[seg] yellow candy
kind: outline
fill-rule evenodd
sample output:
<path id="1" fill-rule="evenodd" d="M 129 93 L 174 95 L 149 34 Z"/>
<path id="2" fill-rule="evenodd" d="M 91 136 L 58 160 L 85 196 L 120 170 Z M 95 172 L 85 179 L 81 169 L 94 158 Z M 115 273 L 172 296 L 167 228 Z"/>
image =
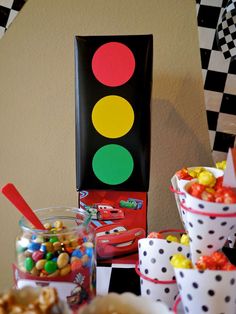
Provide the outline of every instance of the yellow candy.
<path id="1" fill-rule="evenodd" d="M 191 177 L 196 178 L 197 178 L 198 175 L 197 172 L 196 172 L 193 170 L 188 170 L 188 173 Z"/>
<path id="2" fill-rule="evenodd" d="M 203 185 L 210 186 L 208 187 L 213 187 L 215 185 L 216 181 L 216 179 L 214 175 L 210 171 L 206 171 L 206 170 L 202 172 L 201 172 L 198 177 L 198 182 Z"/>
<path id="3" fill-rule="evenodd" d="M 205 170 L 205 169 L 201 167 L 197 167 L 193 169 L 188 169 L 188 174 L 194 178 L 197 178 L 201 172 Z"/>
<path id="4" fill-rule="evenodd" d="M 60 270 L 60 276 L 64 276 L 71 272 L 71 268 L 70 264 L 68 264 L 61 269 Z"/>
<path id="5" fill-rule="evenodd" d="M 168 235 L 165 239 L 168 241 L 172 242 L 176 242 L 179 243 L 179 242 L 178 238 L 172 235 Z"/>
<path id="6" fill-rule="evenodd" d="M 224 160 L 220 162 L 216 162 L 216 168 L 223 170 L 227 169 L 226 168 L 226 160 Z"/>
<path id="7" fill-rule="evenodd" d="M 189 236 L 187 234 L 183 234 L 180 239 L 180 243 L 184 245 L 189 245 L 190 239 L 189 241 Z"/>
<path id="8" fill-rule="evenodd" d="M 50 230 L 52 227 L 50 223 L 45 223 L 44 226 L 46 230 Z"/>
<path id="9" fill-rule="evenodd" d="M 170 261 L 171 265 L 175 268 L 184 268 L 189 269 L 193 268 L 192 262 L 182 254 L 180 253 L 176 254 L 174 254 Z"/>
<path id="10" fill-rule="evenodd" d="M 63 222 L 58 220 L 56 222 L 55 220 L 54 227 L 57 229 L 62 229 L 63 225 Z"/>

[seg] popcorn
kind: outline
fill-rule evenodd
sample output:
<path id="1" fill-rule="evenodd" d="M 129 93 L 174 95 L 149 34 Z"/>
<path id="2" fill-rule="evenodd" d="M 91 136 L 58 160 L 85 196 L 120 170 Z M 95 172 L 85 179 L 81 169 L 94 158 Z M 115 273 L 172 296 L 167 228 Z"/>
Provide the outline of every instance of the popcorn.
<path id="1" fill-rule="evenodd" d="M 19 290 L 13 289 L 6 292 L 0 295 L 0 314 L 14 313 L 21 314 L 51 314 L 55 313 L 60 314 L 65 314 L 70 312 L 63 303 L 59 300 L 57 292 L 55 288 L 50 287 L 46 287 L 35 289 L 31 287 L 25 287 Z"/>

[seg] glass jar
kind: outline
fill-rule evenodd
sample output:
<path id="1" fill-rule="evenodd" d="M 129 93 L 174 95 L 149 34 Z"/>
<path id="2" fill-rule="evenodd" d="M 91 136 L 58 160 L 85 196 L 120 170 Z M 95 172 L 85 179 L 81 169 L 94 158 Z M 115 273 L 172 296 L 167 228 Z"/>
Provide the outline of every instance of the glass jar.
<path id="1" fill-rule="evenodd" d="M 96 271 L 95 264 L 95 245 L 93 229 L 90 227 L 91 215 L 83 209 L 63 207 L 49 207 L 51 208 L 36 209 L 35 213 L 44 225 L 47 230 L 36 230 L 23 216 L 20 220 L 21 233 L 16 240 L 16 263 L 14 266 L 14 276 L 17 289 L 26 286 L 51 286 L 56 288 L 61 299 L 66 300 L 71 307 L 75 308 L 84 303 L 88 302 L 95 295 L 95 275 Z"/>

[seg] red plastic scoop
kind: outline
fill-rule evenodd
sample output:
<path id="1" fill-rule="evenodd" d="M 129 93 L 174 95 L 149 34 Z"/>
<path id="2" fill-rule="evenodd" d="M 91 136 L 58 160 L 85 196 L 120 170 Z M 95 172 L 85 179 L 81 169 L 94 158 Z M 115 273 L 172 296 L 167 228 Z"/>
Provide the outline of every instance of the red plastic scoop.
<path id="1" fill-rule="evenodd" d="M 45 228 L 39 219 L 33 211 L 29 206 L 13 184 L 12 183 L 8 183 L 2 188 L 2 192 L 8 199 L 23 215 L 36 229 L 45 230 Z"/>

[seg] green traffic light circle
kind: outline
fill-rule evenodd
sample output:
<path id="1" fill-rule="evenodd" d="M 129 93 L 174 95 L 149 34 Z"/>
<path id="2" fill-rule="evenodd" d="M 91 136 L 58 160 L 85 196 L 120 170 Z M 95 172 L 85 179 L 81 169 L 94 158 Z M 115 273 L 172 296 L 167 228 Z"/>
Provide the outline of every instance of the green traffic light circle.
<path id="1" fill-rule="evenodd" d="M 114 144 L 110 144 L 104 146 L 97 150 L 94 156 L 92 161 L 92 165 L 93 171 L 97 178 L 104 183 L 111 185 L 115 185 L 120 184 L 124 182 L 129 178 L 132 173 L 134 168 L 134 164 L 133 159 L 130 153 L 127 149 L 120 145 Z"/>

